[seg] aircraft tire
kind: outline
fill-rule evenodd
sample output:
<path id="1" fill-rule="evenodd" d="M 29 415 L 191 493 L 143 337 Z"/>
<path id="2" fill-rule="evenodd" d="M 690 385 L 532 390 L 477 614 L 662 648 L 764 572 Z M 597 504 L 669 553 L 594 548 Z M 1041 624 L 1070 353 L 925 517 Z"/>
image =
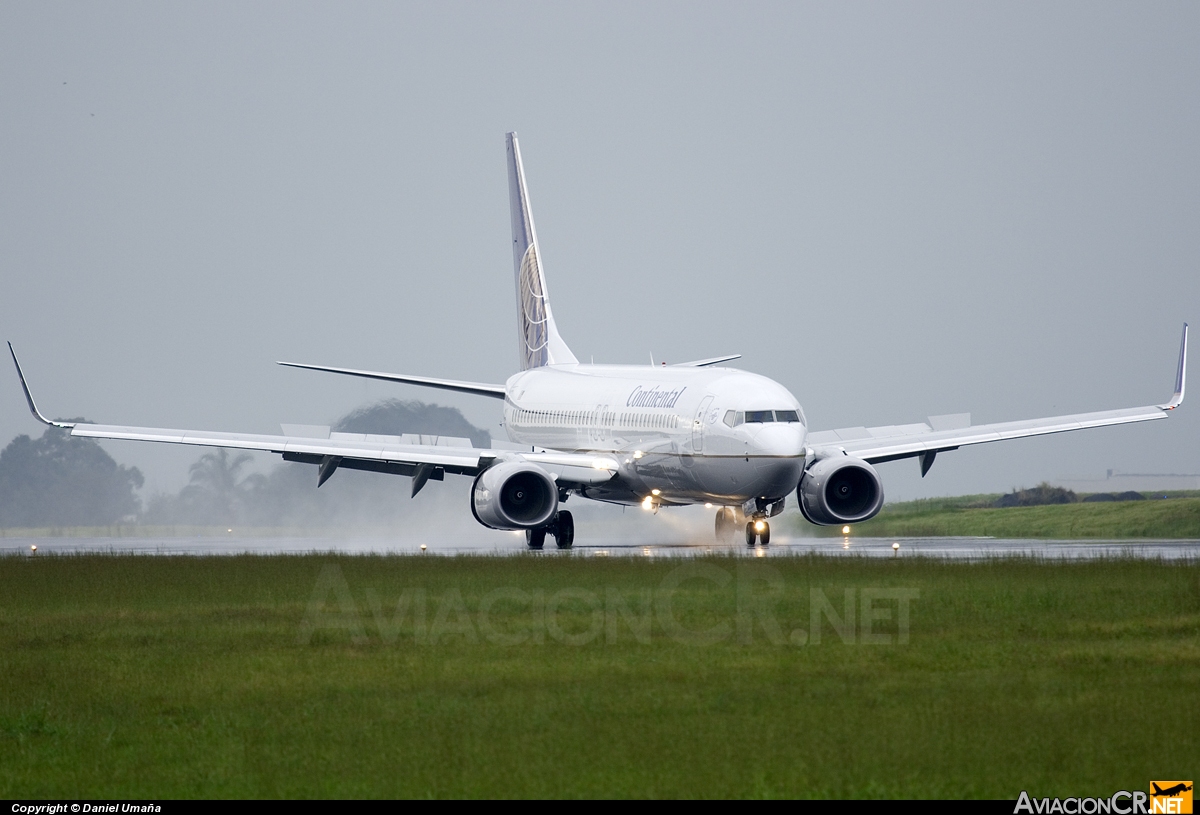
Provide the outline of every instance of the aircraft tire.
<path id="1" fill-rule="evenodd" d="M 722 507 L 717 510 L 715 526 L 715 533 L 716 541 L 720 544 L 727 544 L 732 542 L 737 533 L 738 523 L 735 512 L 732 508 L 726 507 Z"/>
<path id="2" fill-rule="evenodd" d="M 769 545 L 771 533 L 769 523 L 764 522 L 764 529 L 759 535 L 760 545 L 765 546 Z"/>
<path id="3" fill-rule="evenodd" d="M 544 545 L 546 534 L 545 527 L 537 529 L 526 529 L 526 536 L 528 548 L 532 550 L 541 550 Z"/>
<path id="4" fill-rule="evenodd" d="M 563 510 L 559 512 L 553 530 L 556 540 L 557 548 L 562 549 L 572 548 L 574 535 L 574 526 L 572 512 Z"/>
<path id="5" fill-rule="evenodd" d="M 753 547 L 756 541 L 757 535 L 754 528 L 754 521 L 748 521 L 745 528 L 746 542 L 747 547 Z"/>

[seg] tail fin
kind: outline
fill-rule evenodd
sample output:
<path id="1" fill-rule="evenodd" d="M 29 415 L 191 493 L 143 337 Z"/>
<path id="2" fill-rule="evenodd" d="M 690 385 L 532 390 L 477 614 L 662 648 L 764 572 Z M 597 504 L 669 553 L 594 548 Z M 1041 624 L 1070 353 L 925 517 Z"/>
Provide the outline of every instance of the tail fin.
<path id="1" fill-rule="evenodd" d="M 522 370 L 548 365 L 577 363 L 577 360 L 560 336 L 554 322 L 540 261 L 540 254 L 516 133 L 510 132 L 506 135 L 515 274 L 517 294 L 519 347 Z"/>

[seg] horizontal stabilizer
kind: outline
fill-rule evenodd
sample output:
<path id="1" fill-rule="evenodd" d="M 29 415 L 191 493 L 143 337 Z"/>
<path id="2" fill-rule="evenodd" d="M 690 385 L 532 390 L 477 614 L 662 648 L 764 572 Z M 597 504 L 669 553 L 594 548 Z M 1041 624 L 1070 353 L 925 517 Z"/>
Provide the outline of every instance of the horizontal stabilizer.
<path id="1" fill-rule="evenodd" d="M 279 361 L 277 364 L 284 366 L 346 375 L 447 390 L 502 399 L 506 396 L 505 386 L 500 385 L 388 373 L 353 369 L 349 369 Z"/>
<path id="2" fill-rule="evenodd" d="M 703 367 L 715 365 L 733 360 L 740 359 L 742 355 L 738 354 L 729 355 L 687 362 L 681 363 L 675 363 L 673 367 Z"/>

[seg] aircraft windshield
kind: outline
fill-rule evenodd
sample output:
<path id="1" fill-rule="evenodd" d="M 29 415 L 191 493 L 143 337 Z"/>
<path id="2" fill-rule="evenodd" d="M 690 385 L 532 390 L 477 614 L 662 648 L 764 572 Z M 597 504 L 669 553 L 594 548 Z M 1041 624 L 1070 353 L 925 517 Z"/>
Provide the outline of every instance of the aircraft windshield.
<path id="1" fill-rule="evenodd" d="M 734 411 L 730 410 L 725 413 L 724 422 L 727 426 L 735 427 L 745 423 L 788 423 L 801 421 L 797 410 L 786 410 Z"/>

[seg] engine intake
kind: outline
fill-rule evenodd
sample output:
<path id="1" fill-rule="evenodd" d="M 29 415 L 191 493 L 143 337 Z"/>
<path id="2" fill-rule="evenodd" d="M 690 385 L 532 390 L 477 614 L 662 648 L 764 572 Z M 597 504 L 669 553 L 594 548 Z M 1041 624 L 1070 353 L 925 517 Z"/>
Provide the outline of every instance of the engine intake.
<path id="1" fill-rule="evenodd" d="M 822 459 L 806 470 L 797 489 L 798 502 L 802 513 L 807 520 L 818 525 L 830 525 L 860 522 L 875 516 L 882 507 L 884 497 L 881 480 L 872 466 L 861 459 L 840 455 Z"/>
<path id="2" fill-rule="evenodd" d="M 474 516 L 482 525 L 496 529 L 508 530 L 531 529 L 546 525 L 554 518 L 558 508 L 558 489 L 552 476 L 541 468 L 527 462 L 511 461 L 494 465 L 479 475 L 472 488 L 471 505 Z"/>

